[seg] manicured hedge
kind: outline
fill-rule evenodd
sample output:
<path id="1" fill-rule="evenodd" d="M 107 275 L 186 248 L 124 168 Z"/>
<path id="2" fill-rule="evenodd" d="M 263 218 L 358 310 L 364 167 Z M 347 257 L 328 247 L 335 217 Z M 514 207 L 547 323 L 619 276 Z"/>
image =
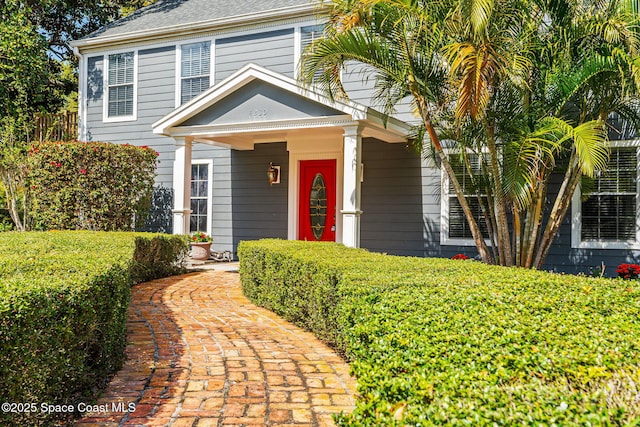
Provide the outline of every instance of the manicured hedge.
<path id="1" fill-rule="evenodd" d="M 148 146 L 139 147 L 128 144 L 116 144 L 105 142 L 71 142 L 35 142 L 29 146 L 28 156 L 31 215 L 33 229 L 44 230 L 56 229 L 64 230 L 130 231 L 143 226 L 151 205 L 158 153 Z"/>
<path id="2" fill-rule="evenodd" d="M 532 425 L 593 426 L 636 425 L 640 420 L 640 282 L 589 278 L 485 265 L 477 262 L 385 256 L 332 244 L 267 240 L 242 243 L 239 248 L 243 289 L 250 299 L 313 331 L 345 355 L 358 379 L 360 396 L 354 413 L 340 417 L 340 425 L 362 426 L 501 425 Z"/>
<path id="3" fill-rule="evenodd" d="M 40 410 L 41 404 L 62 405 L 89 403 L 105 382 L 122 364 L 126 339 L 125 324 L 132 282 L 154 279 L 159 274 L 166 275 L 184 272 L 183 260 L 187 250 L 186 240 L 180 238 L 138 233 L 70 232 L 15 233 L 0 233 L 0 403 L 37 404 L 37 410 L 29 413 L 20 408 L 20 413 L 0 412 L 0 426 L 55 425 L 64 414 L 47 414 Z M 145 248 L 163 256 L 149 257 Z"/>

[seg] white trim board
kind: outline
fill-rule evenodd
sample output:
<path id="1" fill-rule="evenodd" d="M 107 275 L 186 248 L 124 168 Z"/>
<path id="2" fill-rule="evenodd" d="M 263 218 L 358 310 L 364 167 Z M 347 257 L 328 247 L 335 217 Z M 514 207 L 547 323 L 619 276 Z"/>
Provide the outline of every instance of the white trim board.
<path id="1" fill-rule="evenodd" d="M 207 180 L 207 226 L 206 233 L 211 236 L 212 232 L 213 223 L 212 219 L 213 191 L 213 159 L 191 159 L 191 165 L 208 165 L 207 172 L 208 173 Z M 191 180 L 193 180 L 193 176 L 190 176 Z M 190 201 L 191 199 L 191 193 L 190 195 Z"/>
<path id="2" fill-rule="evenodd" d="M 336 160 L 336 242 L 341 243 L 342 239 L 343 220 L 341 215 L 343 190 L 343 171 L 341 166 L 343 161 L 342 140 L 341 134 L 340 137 L 331 139 L 331 141 L 324 140 L 320 141 L 301 140 L 288 142 L 287 147 L 289 154 L 288 221 L 288 233 L 287 238 L 290 240 L 298 240 L 299 200 L 300 162 L 308 160 Z"/>
<path id="3" fill-rule="evenodd" d="M 103 113 L 102 123 L 111 123 L 120 122 L 137 121 L 138 97 L 138 88 L 139 84 L 138 77 L 138 67 L 139 63 L 138 58 L 138 49 L 123 49 L 115 51 L 103 55 L 103 87 L 104 89 L 102 101 Z M 108 117 L 109 108 L 109 57 L 113 55 L 123 54 L 124 53 L 133 53 L 133 96 L 132 115 L 124 116 L 118 116 Z"/>

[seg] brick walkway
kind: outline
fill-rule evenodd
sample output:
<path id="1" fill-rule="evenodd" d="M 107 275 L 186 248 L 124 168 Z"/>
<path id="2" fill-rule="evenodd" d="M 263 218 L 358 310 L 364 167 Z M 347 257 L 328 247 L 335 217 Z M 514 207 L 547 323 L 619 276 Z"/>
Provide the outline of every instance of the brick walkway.
<path id="1" fill-rule="evenodd" d="M 237 272 L 208 271 L 143 283 L 134 287 L 128 322 L 129 340 L 127 364 L 115 377 L 92 412 L 76 422 L 77 427 L 102 426 L 276 426 L 283 425 L 306 426 L 333 426 L 331 414 L 350 410 L 354 404 L 355 382 L 349 375 L 348 365 L 310 333 L 303 331 L 268 311 L 252 304 L 242 295 Z M 125 410 L 130 406 L 136 408 L 132 413 Z"/>

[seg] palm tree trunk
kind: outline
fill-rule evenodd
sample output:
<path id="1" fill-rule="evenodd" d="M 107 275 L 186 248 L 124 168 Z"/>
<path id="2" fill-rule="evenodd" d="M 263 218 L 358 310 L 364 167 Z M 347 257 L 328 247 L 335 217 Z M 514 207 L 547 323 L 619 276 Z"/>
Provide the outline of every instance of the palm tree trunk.
<path id="1" fill-rule="evenodd" d="M 412 93 L 417 101 L 419 111 L 424 124 L 433 146 L 449 179 L 450 183 L 454 189 L 459 202 L 467 219 L 473 239 L 482 261 L 493 265 L 494 261 L 479 228 L 464 194 L 461 186 L 450 163 L 444 151 L 430 118 L 425 100 L 416 89 L 415 87 L 411 87 Z"/>
<path id="2" fill-rule="evenodd" d="M 482 214 L 484 216 L 488 234 L 491 244 L 491 248 L 494 259 L 496 258 L 496 254 L 495 249 L 497 245 L 496 240 L 496 235 L 494 225 L 495 224 L 493 212 L 491 208 L 491 199 L 488 197 L 486 198 L 487 204 L 479 194 L 477 194 L 478 203 Z"/>
<path id="3" fill-rule="evenodd" d="M 516 266 L 522 266 L 520 255 L 522 250 L 522 218 L 521 213 L 518 207 L 514 205 L 513 210 L 513 233 L 514 243 L 513 245 L 515 253 L 514 252 L 515 258 L 514 262 Z"/>
<path id="4" fill-rule="evenodd" d="M 487 130 L 487 143 L 489 151 L 491 171 L 493 178 L 493 182 L 496 194 L 494 200 L 496 220 L 500 265 L 504 265 L 509 266 L 513 265 L 510 238 L 508 226 L 508 221 L 505 204 L 506 200 L 502 183 L 502 176 L 500 172 L 500 167 L 498 161 L 498 152 L 492 128 L 485 120 L 485 126 Z"/>
<path id="5" fill-rule="evenodd" d="M 496 194 L 493 200 L 496 217 L 496 222 L 498 242 L 498 250 L 500 257 L 500 265 L 512 265 L 511 243 L 510 240 L 507 216 L 507 210 L 505 204 L 505 200 L 504 191 L 502 187 L 502 177 L 500 173 L 500 168 L 498 164 L 498 151 L 495 142 L 489 142 L 489 155 L 491 158 L 491 166 L 494 186 L 496 190 Z"/>
<path id="6" fill-rule="evenodd" d="M 577 156 L 574 149 L 560 189 L 557 195 L 541 240 L 533 263 L 534 268 L 540 269 L 544 264 L 552 243 L 570 206 L 572 197 L 579 183 L 582 175 L 577 165 Z"/>
<path id="7" fill-rule="evenodd" d="M 496 235 L 495 218 L 492 199 L 490 189 L 486 188 L 484 190 L 486 194 L 485 198 L 487 203 L 485 203 L 481 194 L 479 183 L 473 174 L 473 170 L 467 151 L 463 149 L 462 154 L 467 171 L 476 192 L 476 196 L 481 213 L 485 219 L 487 230 L 491 245 L 492 256 L 495 260 L 497 258 L 496 249 Z M 483 159 L 480 157 L 480 168 L 482 174 L 485 168 Z"/>
<path id="8" fill-rule="evenodd" d="M 531 268 L 532 263 L 538 237 L 539 229 L 541 221 L 544 198 L 542 191 L 542 184 L 540 183 L 536 192 L 536 200 L 533 206 L 531 222 L 531 230 L 529 238 L 529 244 L 527 249 L 525 262 L 523 266 L 526 268 Z"/>
<path id="9" fill-rule="evenodd" d="M 485 189 L 487 205 L 488 217 L 485 213 L 486 222 L 491 244 L 492 255 L 494 259 L 499 259 L 497 251 L 498 250 L 497 237 L 497 225 L 492 191 L 490 186 L 488 184 Z M 480 156 L 480 161 L 481 173 L 488 176 L 484 159 Z M 484 204 L 482 204 L 483 212 L 484 214 Z"/>
<path id="10" fill-rule="evenodd" d="M 449 162 L 438 141 L 437 144 L 436 151 L 445 170 L 448 176 L 450 183 L 454 189 L 458 200 L 462 208 L 469 225 L 474 242 L 483 261 L 491 264 L 495 262 L 486 244 L 471 210 L 461 186 L 456 176 L 454 171 Z M 432 132 L 437 138 L 437 136 L 430 122 L 427 126 L 427 130 L 431 138 Z"/>
<path id="11" fill-rule="evenodd" d="M 525 221 L 523 233 L 522 244 L 522 248 L 520 256 L 520 265 L 524 267 L 527 263 L 527 256 L 529 252 L 532 245 L 531 237 L 533 230 L 533 218 L 535 217 L 535 213 L 534 213 L 537 202 L 535 192 L 530 204 L 527 208 L 525 215 Z"/>

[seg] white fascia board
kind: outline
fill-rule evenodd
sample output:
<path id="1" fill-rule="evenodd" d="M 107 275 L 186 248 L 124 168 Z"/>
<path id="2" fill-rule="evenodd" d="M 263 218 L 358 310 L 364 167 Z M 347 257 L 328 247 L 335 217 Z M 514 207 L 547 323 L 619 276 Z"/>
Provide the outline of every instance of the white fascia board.
<path id="1" fill-rule="evenodd" d="M 388 132 L 393 133 L 405 138 L 409 135 L 412 127 L 410 124 L 390 116 L 386 116 L 382 113 L 374 109 L 368 108 L 367 115 L 367 121 L 373 125 Z"/>
<path id="2" fill-rule="evenodd" d="M 272 131 L 318 128 L 325 127 L 350 126 L 357 125 L 348 114 L 341 116 L 332 116 L 290 120 L 279 120 L 260 122 L 252 122 L 217 125 L 203 125 L 179 127 L 172 128 L 167 136 L 178 137 L 212 137 L 229 136 L 244 133 L 248 133 Z"/>
<path id="3" fill-rule="evenodd" d="M 69 46 L 80 49 L 84 49 L 117 44 L 130 43 L 166 38 L 168 36 L 174 37 L 179 35 L 196 33 L 209 30 L 220 30 L 246 26 L 258 22 L 264 22 L 270 20 L 280 20 L 298 16 L 302 14 L 320 13 L 327 6 L 311 3 L 304 5 L 300 5 L 277 9 L 239 16 L 222 18 L 198 22 L 162 27 L 107 36 L 102 36 L 71 41 Z"/>

